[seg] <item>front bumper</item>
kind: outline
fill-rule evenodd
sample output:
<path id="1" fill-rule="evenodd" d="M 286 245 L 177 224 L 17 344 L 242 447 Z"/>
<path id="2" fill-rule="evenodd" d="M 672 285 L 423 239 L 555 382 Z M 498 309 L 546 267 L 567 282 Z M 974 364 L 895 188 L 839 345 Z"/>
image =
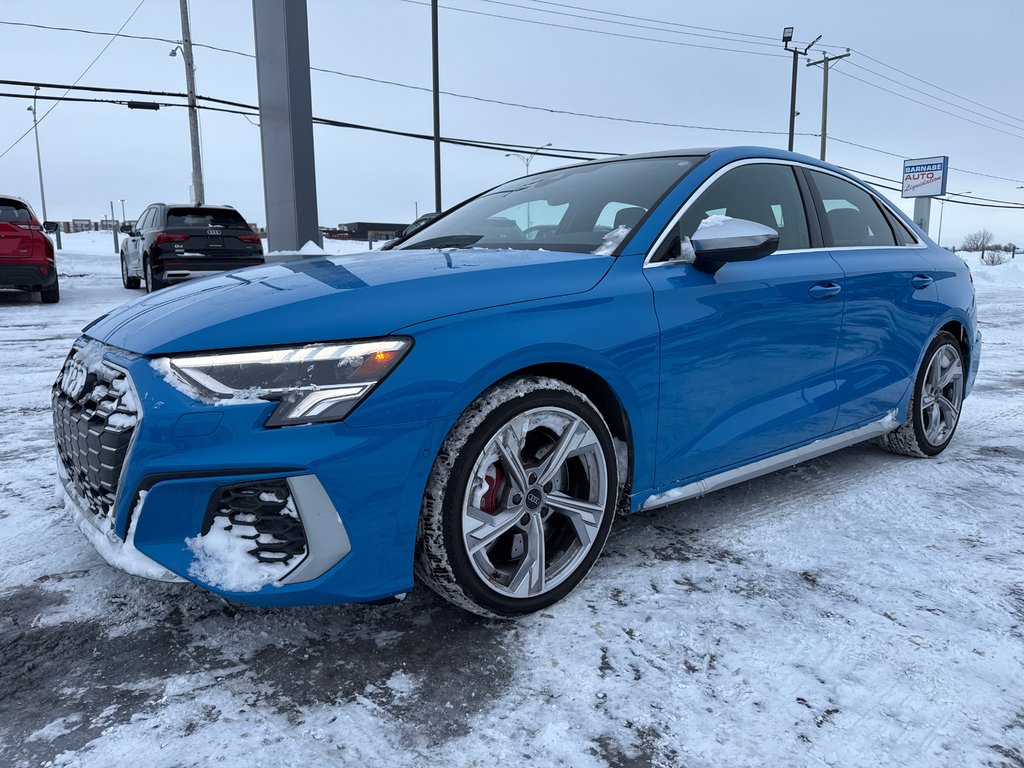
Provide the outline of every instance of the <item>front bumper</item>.
<path id="1" fill-rule="evenodd" d="M 266 429 L 262 426 L 276 404 L 262 403 L 215 407 L 194 401 L 168 383 L 148 360 L 107 347 L 103 358 L 128 374 L 138 398 L 140 416 L 120 473 L 116 494 L 103 521 L 86 511 L 79 514 L 117 550 L 138 553 L 151 564 L 232 600 L 261 605 L 290 605 L 374 601 L 407 592 L 413 586 L 412 565 L 421 499 L 433 459 L 449 425 L 444 419 L 355 428 L 343 423 Z M 281 579 L 255 586 L 212 577 L 197 541 L 209 533 L 218 495 L 231 486 L 283 481 L 292 492 L 309 547 L 302 561 Z M 106 558 L 120 568 L 152 577 L 130 566 L 141 559 L 111 557 L 97 545 Z M 71 501 L 75 502 L 74 486 L 64 474 Z"/>

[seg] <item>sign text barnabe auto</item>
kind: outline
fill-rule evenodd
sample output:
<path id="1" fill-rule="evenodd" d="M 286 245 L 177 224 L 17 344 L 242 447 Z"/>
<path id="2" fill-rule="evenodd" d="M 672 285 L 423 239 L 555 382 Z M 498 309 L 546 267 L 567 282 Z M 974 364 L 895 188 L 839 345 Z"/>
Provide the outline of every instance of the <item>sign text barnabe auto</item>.
<path id="1" fill-rule="evenodd" d="M 938 156 L 904 161 L 902 194 L 903 198 L 940 196 L 946 194 L 946 182 L 948 166 L 948 156 Z"/>

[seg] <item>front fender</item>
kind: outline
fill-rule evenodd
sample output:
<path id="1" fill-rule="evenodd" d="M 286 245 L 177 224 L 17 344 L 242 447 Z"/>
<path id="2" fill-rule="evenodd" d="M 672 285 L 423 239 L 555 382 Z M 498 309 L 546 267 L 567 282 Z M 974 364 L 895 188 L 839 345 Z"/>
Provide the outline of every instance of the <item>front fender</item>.
<path id="1" fill-rule="evenodd" d="M 586 368 L 602 378 L 615 393 L 632 427 L 634 447 L 634 488 L 644 489 L 653 484 L 654 454 L 660 359 L 659 335 L 650 288 L 640 275 L 639 265 L 620 259 L 604 281 L 586 294 L 487 309 L 443 318 L 401 329 L 403 335 L 413 336 L 415 344 L 404 361 L 347 420 L 354 426 L 391 423 L 439 417 L 450 426 L 478 395 L 503 378 L 527 368 L 547 364 L 567 364 Z"/>

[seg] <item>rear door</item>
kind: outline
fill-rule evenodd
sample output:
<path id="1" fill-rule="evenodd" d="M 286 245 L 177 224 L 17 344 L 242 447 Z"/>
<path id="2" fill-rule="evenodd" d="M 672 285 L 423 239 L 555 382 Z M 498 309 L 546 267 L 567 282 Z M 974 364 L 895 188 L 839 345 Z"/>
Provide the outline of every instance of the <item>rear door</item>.
<path id="1" fill-rule="evenodd" d="M 42 253 L 35 253 L 38 246 L 33 230 L 41 229 L 32 212 L 24 202 L 10 198 L 0 198 L 0 260 L 7 262 L 29 262 L 42 257 Z"/>
<path id="2" fill-rule="evenodd" d="M 809 169 L 805 172 L 816 194 L 823 234 L 832 256 L 844 271 L 845 311 L 836 360 L 836 376 L 840 405 L 836 430 L 851 428 L 880 419 L 899 405 L 914 378 L 918 360 L 928 340 L 939 310 L 934 268 L 927 258 L 925 245 L 908 241 L 907 233 L 895 227 L 879 201 L 864 188 L 834 173 Z"/>
<path id="3" fill-rule="evenodd" d="M 125 247 L 126 261 L 130 272 L 134 275 L 142 275 L 142 255 L 145 245 L 145 239 L 143 232 L 151 219 L 153 208 L 149 207 L 143 211 L 134 227 L 134 234 L 129 237 Z"/>
<path id="4" fill-rule="evenodd" d="M 755 221 L 780 231 L 780 250 L 757 261 L 727 263 L 711 276 L 682 261 L 655 262 L 645 267 L 645 273 L 654 290 L 655 308 L 661 330 L 661 377 L 656 482 L 663 485 L 711 474 L 825 435 L 832 430 L 838 410 L 833 370 L 843 310 L 841 269 L 820 245 L 815 216 L 807 217 L 811 197 L 790 164 L 756 161 L 728 169 L 687 204 L 678 230 L 690 237 L 706 216 L 721 215 Z"/>

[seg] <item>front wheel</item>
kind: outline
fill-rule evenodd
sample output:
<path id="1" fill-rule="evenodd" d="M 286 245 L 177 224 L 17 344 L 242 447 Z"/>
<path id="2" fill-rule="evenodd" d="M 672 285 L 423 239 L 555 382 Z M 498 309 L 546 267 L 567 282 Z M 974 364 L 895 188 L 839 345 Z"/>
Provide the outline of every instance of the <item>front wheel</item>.
<path id="1" fill-rule="evenodd" d="M 446 599 L 479 615 L 507 617 L 538 611 L 562 599 L 580 583 L 599 556 L 611 529 L 617 496 L 618 475 L 611 434 L 601 414 L 582 393 L 561 381 L 540 377 L 523 377 L 500 383 L 476 399 L 450 431 L 434 464 L 423 501 L 415 567 L 420 579 Z"/>
<path id="2" fill-rule="evenodd" d="M 962 350 L 954 335 L 942 330 L 929 344 L 914 386 L 906 421 L 899 428 L 879 438 L 880 446 L 894 453 L 919 457 L 930 457 L 938 455 L 949 445 L 957 426 L 964 396 L 964 363 Z"/>
<path id="3" fill-rule="evenodd" d="M 123 250 L 120 255 L 121 276 L 122 278 L 123 287 L 127 289 L 137 289 L 140 285 L 140 278 L 136 276 L 129 276 L 125 255 Z"/>

